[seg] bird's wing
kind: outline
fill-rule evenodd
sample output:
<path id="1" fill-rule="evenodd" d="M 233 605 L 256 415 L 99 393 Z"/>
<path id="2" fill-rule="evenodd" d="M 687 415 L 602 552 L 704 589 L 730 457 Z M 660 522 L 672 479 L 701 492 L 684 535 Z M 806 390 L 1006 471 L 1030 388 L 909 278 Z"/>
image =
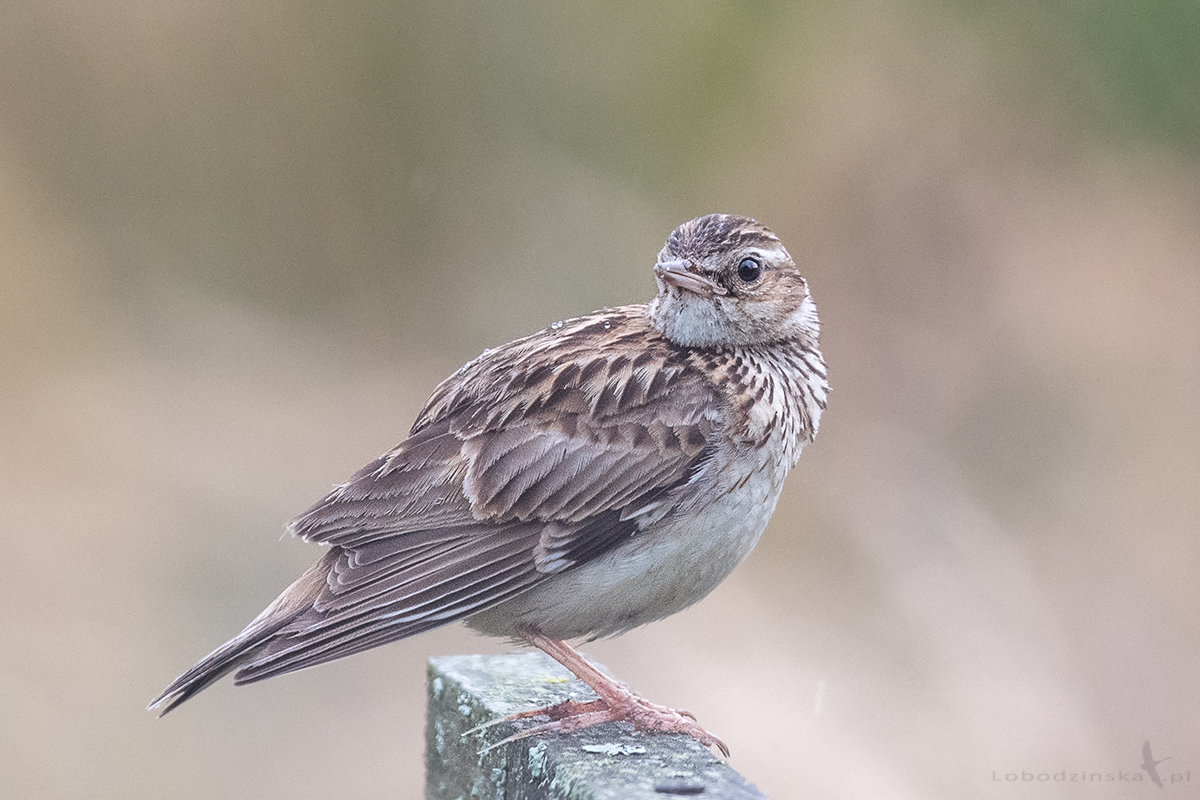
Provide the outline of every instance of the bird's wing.
<path id="1" fill-rule="evenodd" d="M 707 461 L 715 431 L 715 387 L 687 359 L 656 338 L 638 314 L 618 310 L 572 322 L 486 353 L 443 383 L 434 393 L 407 440 L 372 463 L 291 524 L 292 531 L 307 540 L 335 545 L 324 559 L 326 579 L 309 607 L 276 633 L 237 674 L 239 682 L 256 680 L 340 657 L 456 620 L 501 602 L 548 577 L 601 554 L 638 531 L 642 518 L 665 513 Z"/>
<path id="2" fill-rule="evenodd" d="M 478 523 L 553 522 L 574 526 L 613 510 L 627 519 L 689 474 L 709 447 L 718 424 L 717 393 L 711 381 L 662 339 L 630 307 L 576 320 L 486 353 L 438 386 L 414 426 L 410 438 L 374 461 L 292 523 L 291 530 L 306 540 L 356 548 L 377 539 Z"/>

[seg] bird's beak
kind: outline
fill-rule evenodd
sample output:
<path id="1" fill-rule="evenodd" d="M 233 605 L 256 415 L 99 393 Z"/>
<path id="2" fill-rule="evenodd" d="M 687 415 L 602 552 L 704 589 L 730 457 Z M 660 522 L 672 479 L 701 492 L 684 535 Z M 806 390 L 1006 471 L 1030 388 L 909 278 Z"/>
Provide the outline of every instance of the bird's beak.
<path id="1" fill-rule="evenodd" d="M 728 294 L 728 290 L 704 277 L 689 270 L 690 262 L 684 259 L 655 262 L 654 268 L 656 276 L 668 286 L 678 290 L 687 291 L 705 297 Z"/>

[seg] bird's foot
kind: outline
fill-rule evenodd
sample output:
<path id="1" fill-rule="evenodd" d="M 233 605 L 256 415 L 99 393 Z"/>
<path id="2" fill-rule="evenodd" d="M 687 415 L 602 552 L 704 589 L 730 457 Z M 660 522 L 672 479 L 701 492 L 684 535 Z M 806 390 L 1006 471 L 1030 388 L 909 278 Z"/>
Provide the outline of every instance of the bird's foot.
<path id="1" fill-rule="evenodd" d="M 717 737 L 699 725 L 692 713 L 652 703 L 623 688 L 619 694 L 582 703 L 568 700 L 551 706 L 516 713 L 495 722 L 507 722 L 537 716 L 547 716 L 550 721 L 527 728 L 494 744 L 488 749 L 531 736 L 547 733 L 568 733 L 584 729 L 600 723 L 623 720 L 631 722 L 636 729 L 664 733 L 683 733 L 689 735 L 707 747 L 716 747 L 726 759 L 730 754 L 728 747 Z"/>

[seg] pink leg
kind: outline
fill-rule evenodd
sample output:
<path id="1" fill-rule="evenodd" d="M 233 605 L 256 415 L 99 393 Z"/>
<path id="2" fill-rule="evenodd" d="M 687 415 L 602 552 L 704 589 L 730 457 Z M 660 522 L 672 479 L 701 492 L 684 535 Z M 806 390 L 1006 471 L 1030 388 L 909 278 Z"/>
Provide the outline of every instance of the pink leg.
<path id="1" fill-rule="evenodd" d="M 550 722 L 538 725 L 507 738 L 505 742 L 547 732 L 569 732 L 583 729 L 602 722 L 628 720 L 639 730 L 686 733 L 706 746 L 714 746 L 727 758 L 730 752 L 722 741 L 697 724 L 693 714 L 652 703 L 636 695 L 595 668 L 564 641 L 554 640 L 532 631 L 523 631 L 522 636 L 526 642 L 551 656 L 595 691 L 599 699 L 584 703 L 568 701 L 544 708 L 517 713 L 505 719 L 510 720 L 542 715 L 550 717 Z"/>

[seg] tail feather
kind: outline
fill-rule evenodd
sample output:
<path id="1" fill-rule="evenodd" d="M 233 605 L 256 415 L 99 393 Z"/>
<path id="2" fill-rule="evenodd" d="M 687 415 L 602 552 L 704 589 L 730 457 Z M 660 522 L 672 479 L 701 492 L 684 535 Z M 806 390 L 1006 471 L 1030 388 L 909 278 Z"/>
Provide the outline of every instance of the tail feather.
<path id="1" fill-rule="evenodd" d="M 148 705 L 148 710 L 159 710 L 160 718 L 183 702 L 229 673 L 254 660 L 259 651 L 283 628 L 305 611 L 310 609 L 324 586 L 329 569 L 326 558 L 318 562 L 291 585 L 239 634 L 204 658 L 174 681 Z"/>
<path id="2" fill-rule="evenodd" d="M 232 671 L 237 685 L 310 667 L 462 619 L 511 598 L 546 577 L 536 571 L 533 555 L 544 525 L 535 521 L 498 526 L 480 526 L 431 548 L 400 535 L 367 560 L 360 551 L 335 545 L 236 636 L 179 677 L 149 705 L 162 715 Z"/>

